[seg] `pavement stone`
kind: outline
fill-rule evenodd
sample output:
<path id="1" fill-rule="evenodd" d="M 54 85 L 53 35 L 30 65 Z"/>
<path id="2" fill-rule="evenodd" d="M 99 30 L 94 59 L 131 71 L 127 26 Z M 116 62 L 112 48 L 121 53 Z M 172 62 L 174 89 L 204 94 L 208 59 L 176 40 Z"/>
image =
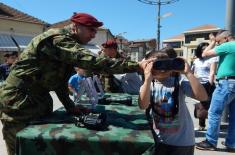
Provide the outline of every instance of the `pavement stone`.
<path id="1" fill-rule="evenodd" d="M 224 155 L 235 154 L 233 153 L 226 152 L 225 148 L 222 146 L 221 141 L 226 137 L 226 133 L 227 125 L 226 123 L 222 123 L 221 126 L 221 131 L 219 137 L 218 146 L 219 150 L 215 151 L 205 151 L 199 150 L 195 148 L 195 155 Z M 195 119 L 193 113 L 194 109 L 194 105 L 196 102 L 190 98 L 186 98 L 186 102 L 190 112 L 192 119 L 193 117 L 194 126 L 197 127 L 198 125 L 198 119 Z M 5 143 L 2 136 L 2 132 L 0 132 L 0 155 L 7 155 L 5 145 Z M 53 98 L 54 106 L 54 110 L 62 106 L 61 102 L 59 100 L 53 91 L 51 94 Z M 204 140 L 205 132 L 206 131 L 195 131 L 196 138 L 196 142 L 201 142 L 199 141 Z M 0 130 L 2 129 L 2 125 L 0 122 Z"/>

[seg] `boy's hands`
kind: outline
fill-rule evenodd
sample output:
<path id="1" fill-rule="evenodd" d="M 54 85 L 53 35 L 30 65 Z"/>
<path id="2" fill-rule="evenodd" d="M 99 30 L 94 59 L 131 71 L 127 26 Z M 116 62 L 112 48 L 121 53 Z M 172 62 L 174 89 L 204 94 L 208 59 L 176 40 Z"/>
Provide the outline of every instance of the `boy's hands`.
<path id="1" fill-rule="evenodd" d="M 154 62 L 156 59 L 157 58 L 152 58 L 150 59 L 146 59 L 148 60 L 144 59 L 142 61 L 138 62 L 140 69 L 141 67 L 141 69 L 143 73 L 146 67 L 150 62 Z"/>
<path id="2" fill-rule="evenodd" d="M 152 74 L 151 70 L 152 72 L 153 62 L 151 62 L 147 64 L 144 70 L 145 81 L 146 80 L 152 80 L 153 79 Z"/>
<path id="3" fill-rule="evenodd" d="M 188 63 L 185 59 L 181 57 L 181 59 L 183 59 L 185 63 L 185 67 L 183 71 L 180 71 L 174 70 L 174 72 L 180 72 L 182 74 L 188 75 L 186 74 L 191 73 L 192 73 L 192 72 Z"/>
<path id="4" fill-rule="evenodd" d="M 145 80 L 150 80 L 148 79 L 152 80 L 152 75 L 151 70 L 152 72 L 153 62 L 157 59 L 155 58 L 151 58 L 146 60 L 144 59 L 140 62 L 139 63 L 140 66 L 143 71 L 145 78 Z"/>

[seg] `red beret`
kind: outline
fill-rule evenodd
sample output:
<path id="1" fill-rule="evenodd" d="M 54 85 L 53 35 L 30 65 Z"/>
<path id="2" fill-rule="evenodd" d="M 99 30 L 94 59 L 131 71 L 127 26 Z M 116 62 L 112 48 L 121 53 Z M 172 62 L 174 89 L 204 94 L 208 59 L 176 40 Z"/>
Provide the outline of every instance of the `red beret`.
<path id="1" fill-rule="evenodd" d="M 118 46 L 115 40 L 109 39 L 111 40 L 108 40 L 104 43 L 101 45 L 105 48 L 117 48 Z"/>
<path id="2" fill-rule="evenodd" d="M 103 23 L 99 21 L 94 17 L 91 15 L 84 13 L 75 13 L 71 18 L 70 20 L 74 23 L 77 24 L 81 24 L 85 26 L 92 27 L 99 27 L 103 25 Z"/>

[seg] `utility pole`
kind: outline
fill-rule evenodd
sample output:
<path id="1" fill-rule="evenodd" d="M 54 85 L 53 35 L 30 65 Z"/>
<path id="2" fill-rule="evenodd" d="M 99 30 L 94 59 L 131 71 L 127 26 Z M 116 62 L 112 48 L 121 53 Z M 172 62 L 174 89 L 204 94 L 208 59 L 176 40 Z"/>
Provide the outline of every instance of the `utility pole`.
<path id="1" fill-rule="evenodd" d="M 161 49 L 160 48 L 160 31 L 161 25 L 160 26 L 161 15 L 161 11 L 160 13 L 161 9 L 161 6 L 164 5 L 171 4 L 180 0 L 137 0 L 139 1 L 146 4 L 153 5 L 157 5 L 157 11 L 158 9 L 157 18 L 157 23 L 158 21 L 157 26 L 157 50 Z"/>
<path id="2" fill-rule="evenodd" d="M 235 15 L 235 1 L 233 0 L 227 0 L 226 7 L 226 19 L 225 23 L 227 24 L 225 24 L 226 30 L 229 30 L 233 35 L 234 37 L 235 35 L 235 17 L 234 19 Z"/>
<path id="3" fill-rule="evenodd" d="M 235 18 L 234 20 L 235 14 L 235 1 L 233 0 L 227 0 L 226 3 L 226 16 L 225 25 L 225 29 L 230 31 L 231 32 L 234 37 L 235 35 Z M 222 116 L 221 121 L 225 123 L 228 123 L 228 114 L 229 116 L 228 106 L 225 106 Z"/>

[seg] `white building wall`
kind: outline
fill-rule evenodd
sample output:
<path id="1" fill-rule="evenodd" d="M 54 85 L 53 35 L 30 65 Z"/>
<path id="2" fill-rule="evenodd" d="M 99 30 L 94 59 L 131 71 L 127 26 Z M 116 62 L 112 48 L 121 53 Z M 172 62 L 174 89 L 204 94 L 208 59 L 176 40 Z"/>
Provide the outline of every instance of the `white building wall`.
<path id="1" fill-rule="evenodd" d="M 21 22 L 9 20 L 6 20 L 0 19 L 0 33 L 4 33 L 17 34 L 22 35 L 35 36 L 43 32 L 43 27 L 44 29 L 43 25 L 36 24 L 30 23 Z"/>

